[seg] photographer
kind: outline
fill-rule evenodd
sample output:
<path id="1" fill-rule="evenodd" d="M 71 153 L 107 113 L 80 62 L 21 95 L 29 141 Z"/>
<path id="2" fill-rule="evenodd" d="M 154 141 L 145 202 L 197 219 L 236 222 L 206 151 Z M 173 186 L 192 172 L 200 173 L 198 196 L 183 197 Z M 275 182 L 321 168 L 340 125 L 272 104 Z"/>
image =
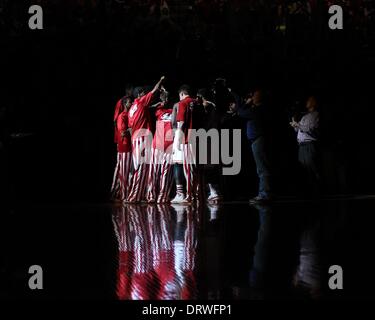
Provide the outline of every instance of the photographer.
<path id="1" fill-rule="evenodd" d="M 318 105 L 317 100 L 315 96 L 311 96 L 307 99 L 306 108 L 309 111 L 302 118 L 298 123 L 293 117 L 290 123 L 297 133 L 297 141 L 299 146 L 298 155 L 298 160 L 305 172 L 308 185 L 308 187 L 313 193 L 317 193 L 320 181 L 319 162 L 319 149 L 318 145 L 319 137 L 319 113 L 317 109 Z"/>

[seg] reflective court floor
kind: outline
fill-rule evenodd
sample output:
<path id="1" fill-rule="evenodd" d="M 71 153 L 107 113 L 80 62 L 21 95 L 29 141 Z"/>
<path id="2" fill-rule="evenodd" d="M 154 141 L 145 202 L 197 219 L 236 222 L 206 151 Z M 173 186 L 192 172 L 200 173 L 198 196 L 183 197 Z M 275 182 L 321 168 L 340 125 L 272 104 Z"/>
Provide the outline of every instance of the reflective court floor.
<path id="1" fill-rule="evenodd" d="M 375 298 L 373 288 L 375 281 L 373 256 L 375 200 L 371 197 L 329 199 L 318 201 L 280 201 L 268 206 L 251 206 L 245 202 L 227 203 L 215 206 L 147 205 L 135 205 L 115 206 L 110 204 L 84 205 L 34 205 L 27 208 L 19 208 L 8 214 L 1 215 L 0 298 L 55 299 L 59 298 L 90 299 L 261 299 L 314 299 Z M 37 264 L 43 269 L 43 290 L 33 290 L 29 289 L 29 267 Z M 343 290 L 330 290 L 328 283 L 331 276 L 328 271 L 331 265 L 339 265 L 343 271 Z"/>

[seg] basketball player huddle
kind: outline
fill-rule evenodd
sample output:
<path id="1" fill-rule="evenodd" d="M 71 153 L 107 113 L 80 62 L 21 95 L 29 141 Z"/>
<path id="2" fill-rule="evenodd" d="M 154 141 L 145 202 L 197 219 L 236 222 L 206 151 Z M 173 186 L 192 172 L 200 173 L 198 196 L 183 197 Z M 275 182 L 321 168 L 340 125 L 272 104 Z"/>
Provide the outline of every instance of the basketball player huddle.
<path id="1" fill-rule="evenodd" d="M 112 200 L 127 203 L 174 203 L 189 204 L 204 199 L 206 192 L 206 187 L 202 188 L 203 181 L 196 163 L 195 156 L 190 138 L 190 132 L 193 127 L 195 110 L 202 106 L 199 100 L 191 97 L 190 88 L 185 84 L 178 89 L 179 101 L 172 106 L 169 99 L 169 93 L 163 86 L 164 77 L 161 78 L 151 91 L 147 92 L 145 88 L 137 87 L 133 92 L 134 102 L 130 96 L 125 96 L 117 102 L 114 115 L 115 133 L 115 142 L 117 146 L 117 161 L 111 190 Z M 216 203 L 220 201 L 221 197 L 217 183 L 208 183 L 207 202 Z M 151 111 L 155 114 L 156 124 L 152 123 Z"/>

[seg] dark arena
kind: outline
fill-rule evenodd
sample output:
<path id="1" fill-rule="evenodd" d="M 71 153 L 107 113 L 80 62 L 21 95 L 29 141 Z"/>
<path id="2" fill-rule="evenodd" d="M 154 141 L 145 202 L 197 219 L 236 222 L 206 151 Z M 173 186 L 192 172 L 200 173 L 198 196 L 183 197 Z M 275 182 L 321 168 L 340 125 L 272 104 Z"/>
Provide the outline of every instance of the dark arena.
<path id="1" fill-rule="evenodd" d="M 374 299 L 375 273 L 371 254 L 374 250 L 375 174 L 374 76 L 375 72 L 375 1 L 365 0 L 50 0 L 0 0 L 0 66 L 2 81 L 0 96 L 0 299 L 53 300 L 65 299 L 116 300 L 148 300 L 141 303 L 123 302 L 137 316 L 163 315 L 167 317 L 203 315 L 231 315 L 254 300 L 345 300 Z"/>

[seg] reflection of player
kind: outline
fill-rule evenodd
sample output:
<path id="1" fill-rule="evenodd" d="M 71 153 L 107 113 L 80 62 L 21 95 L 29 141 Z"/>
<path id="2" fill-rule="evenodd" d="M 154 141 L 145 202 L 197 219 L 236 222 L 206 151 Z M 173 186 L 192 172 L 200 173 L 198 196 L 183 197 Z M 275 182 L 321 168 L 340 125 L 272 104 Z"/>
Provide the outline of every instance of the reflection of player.
<path id="1" fill-rule="evenodd" d="M 130 205 L 129 208 L 130 221 L 133 234 L 131 238 L 134 252 L 134 271 L 132 275 L 132 281 L 130 297 L 133 300 L 148 300 L 156 298 L 156 290 L 158 281 L 157 281 L 153 267 L 153 254 L 151 245 L 152 235 L 150 232 L 149 219 L 152 219 L 152 214 L 149 218 L 149 213 L 145 209 L 145 207 L 141 207 Z"/>
<path id="2" fill-rule="evenodd" d="M 131 149 L 130 134 L 128 130 L 128 110 L 131 104 L 131 98 L 126 96 L 119 100 L 116 106 L 114 121 L 115 127 L 115 143 L 117 143 L 117 161 L 111 191 L 112 199 L 122 201 L 126 199 L 128 191 L 131 172 Z"/>
<path id="3" fill-rule="evenodd" d="M 133 272 L 134 262 L 133 264 L 134 255 L 134 251 L 132 250 L 131 233 L 131 225 L 129 220 L 129 216 L 127 207 L 117 207 L 115 212 L 112 217 L 115 233 L 118 241 L 119 251 L 118 259 L 117 284 L 116 291 L 118 298 L 122 300 L 129 299 L 131 291 L 131 276 Z"/>
<path id="4" fill-rule="evenodd" d="M 197 244 L 195 238 L 195 228 L 191 207 L 176 205 L 173 206 L 176 212 L 175 224 L 173 225 L 169 207 L 158 205 L 158 213 L 152 221 L 154 235 L 151 236 L 154 261 L 153 265 L 158 279 L 159 287 L 159 291 L 157 295 L 157 299 L 165 300 L 186 299 L 192 299 L 196 297 L 196 286 L 194 269 L 195 265 L 195 252 Z M 156 219 L 160 216 L 160 220 Z"/>
<path id="5" fill-rule="evenodd" d="M 157 205 L 158 213 L 158 217 L 160 217 L 160 221 L 157 225 L 158 229 L 154 230 L 158 232 L 158 239 L 157 246 L 154 246 L 155 254 L 154 268 L 160 283 L 159 290 L 157 296 L 158 299 L 165 300 L 178 299 L 178 286 L 174 281 L 175 277 L 174 262 L 173 239 L 173 225 L 171 213 L 169 207 L 165 205 Z"/>
<path id="6" fill-rule="evenodd" d="M 160 87 L 164 77 L 162 77 L 152 90 L 146 94 L 145 90 L 142 88 L 138 88 L 137 93 L 138 99 L 137 97 L 129 110 L 129 125 L 132 130 L 132 144 L 133 162 L 134 170 L 131 187 L 127 202 L 137 202 L 144 200 L 148 173 L 148 164 L 150 156 L 149 154 L 150 146 L 150 133 L 151 125 L 149 107 L 152 99 L 155 93 Z"/>
<path id="7" fill-rule="evenodd" d="M 113 216 L 114 227 L 119 246 L 119 263 L 117 277 L 117 295 L 119 299 L 130 299 L 134 300 L 155 299 L 157 295 L 158 282 L 153 269 L 153 255 L 151 246 L 152 240 L 148 216 L 150 213 L 146 212 L 145 207 L 138 207 L 131 205 L 127 205 L 117 209 L 117 211 Z"/>
<path id="8" fill-rule="evenodd" d="M 168 101 L 168 94 L 165 90 L 161 95 L 162 102 L 158 107 L 155 114 L 157 119 L 156 124 L 156 129 L 153 140 L 152 152 L 148 182 L 147 198 L 148 202 L 153 202 L 156 200 L 158 204 L 168 202 L 173 180 L 173 173 L 172 168 L 170 146 L 173 142 L 173 135 L 171 117 L 172 109 L 167 109 L 166 105 Z"/>
<path id="9" fill-rule="evenodd" d="M 177 299 L 191 299 L 196 297 L 196 285 L 194 272 L 196 243 L 195 234 L 195 225 L 190 207 L 175 206 L 176 215 L 171 214 L 170 207 L 163 205 L 145 207 L 133 205 L 117 208 L 113 216 L 114 226 L 119 245 L 119 265 L 117 277 L 117 294 L 120 299 L 160 299 L 164 300 Z"/>
<path id="10" fill-rule="evenodd" d="M 184 84 L 179 90 L 180 103 L 178 103 L 176 119 L 177 125 L 177 130 L 176 128 L 173 144 L 173 160 L 175 163 L 174 167 L 175 172 L 176 194 L 175 198 L 170 203 L 190 203 L 193 199 L 193 193 L 195 185 L 195 161 L 192 146 L 189 142 L 189 132 L 192 128 L 192 110 L 195 100 L 190 97 L 190 88 Z M 184 184 L 186 188 L 186 193 L 185 195 Z M 182 154 L 182 160 L 181 157 L 181 152 Z"/>
<path id="11" fill-rule="evenodd" d="M 195 256 L 197 243 L 195 236 L 195 225 L 191 206 L 172 205 L 176 211 L 176 222 L 174 242 L 174 265 L 176 276 L 174 282 L 179 285 L 179 296 L 178 298 L 183 300 L 196 298 L 196 285 L 194 269 L 195 269 Z"/>

